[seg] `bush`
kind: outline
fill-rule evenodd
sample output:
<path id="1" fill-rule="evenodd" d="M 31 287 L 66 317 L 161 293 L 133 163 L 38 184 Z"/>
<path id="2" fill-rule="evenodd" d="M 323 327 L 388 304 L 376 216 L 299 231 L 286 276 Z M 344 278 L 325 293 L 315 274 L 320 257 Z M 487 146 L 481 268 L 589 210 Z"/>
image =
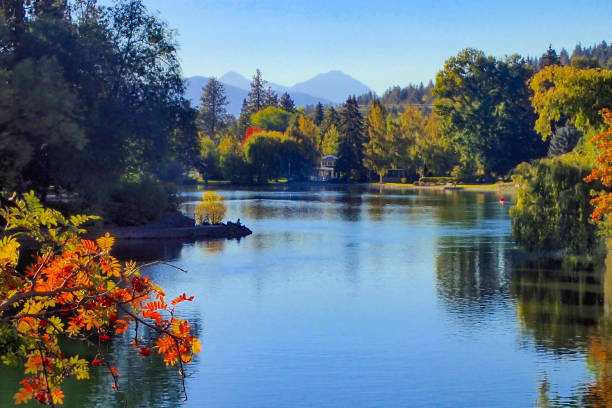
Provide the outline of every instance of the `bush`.
<path id="1" fill-rule="evenodd" d="M 456 165 L 451 172 L 451 178 L 456 182 L 474 182 L 476 179 L 476 174 L 475 170 L 472 166 L 468 165 Z"/>
<path id="2" fill-rule="evenodd" d="M 520 184 L 516 205 L 510 211 L 514 236 L 516 240 L 524 249 L 535 252 L 562 251 L 575 255 L 584 255 L 592 253 L 597 243 L 596 226 L 589 221 L 592 208 L 590 204 L 590 188 L 583 180 L 590 171 L 590 166 L 571 154 L 550 159 L 543 159 L 533 164 L 524 163 L 515 168 L 513 180 Z"/>
<path id="3" fill-rule="evenodd" d="M 164 210 L 169 207 L 170 202 L 169 192 L 163 184 L 151 176 L 145 175 L 123 180 L 111 193 L 111 201 L 105 205 L 105 211 L 106 219 L 118 225 L 124 226 L 133 225 L 141 225 L 160 218 Z"/>

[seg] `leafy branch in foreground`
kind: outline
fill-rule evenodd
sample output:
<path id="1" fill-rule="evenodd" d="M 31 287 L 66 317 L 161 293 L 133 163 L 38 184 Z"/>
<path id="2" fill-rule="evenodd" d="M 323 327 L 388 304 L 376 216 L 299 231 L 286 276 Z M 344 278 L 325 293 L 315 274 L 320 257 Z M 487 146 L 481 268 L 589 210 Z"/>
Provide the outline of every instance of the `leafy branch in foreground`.
<path id="1" fill-rule="evenodd" d="M 102 344 L 110 341 L 113 334 L 124 334 L 132 323 L 136 327 L 133 345 L 143 357 L 150 356 L 150 348 L 138 335 L 138 325 L 144 325 L 157 332 L 158 337 L 153 347 L 163 358 L 166 365 L 177 366 L 184 385 L 185 372 L 183 365 L 192 361 L 193 355 L 200 351 L 200 343 L 191 333 L 190 323 L 175 316 L 175 308 L 180 302 L 194 300 L 184 294 L 167 303 L 164 291 L 147 277 L 140 274 L 138 265 L 132 261 L 122 264 L 110 254 L 115 239 L 107 233 L 94 242 L 79 236 L 86 231 L 81 227 L 84 223 L 98 217 L 80 215 L 67 218 L 57 211 L 43 207 L 32 191 L 20 199 L 11 198 L 14 205 L 0 210 L 0 214 L 5 223 L 0 242 L 0 353 L 3 364 L 16 365 L 23 361 L 26 377 L 20 382 L 21 386 L 14 396 L 15 404 L 27 403 L 30 399 L 51 407 L 62 403 L 64 398 L 61 383 L 67 378 L 88 379 L 90 367 L 104 367 L 113 378 L 113 389 L 119 390 L 119 374 Z M 92 362 L 64 352 L 62 338 L 86 343 L 98 350 Z M 40 247 L 31 264 L 23 268 L 19 266 L 21 247 L 26 243 Z"/>

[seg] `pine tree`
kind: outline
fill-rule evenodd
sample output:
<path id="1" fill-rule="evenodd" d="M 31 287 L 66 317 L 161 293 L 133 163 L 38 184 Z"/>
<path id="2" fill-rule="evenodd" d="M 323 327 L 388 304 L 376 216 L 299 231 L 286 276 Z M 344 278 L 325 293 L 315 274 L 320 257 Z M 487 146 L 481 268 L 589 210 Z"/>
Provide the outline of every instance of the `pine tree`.
<path id="1" fill-rule="evenodd" d="M 225 107 L 229 104 L 226 96 L 223 84 L 213 77 L 203 89 L 203 93 L 200 102 L 201 102 L 198 117 L 198 126 L 204 135 L 214 139 L 221 130 L 227 126 L 227 119 L 229 115 Z"/>
<path id="2" fill-rule="evenodd" d="M 563 48 L 560 53 L 559 56 L 560 65 L 564 66 L 568 66 L 571 65 L 570 58 L 568 52 Z"/>
<path id="3" fill-rule="evenodd" d="M 344 178 L 350 178 L 354 180 L 364 180 L 366 172 L 363 163 L 363 148 L 366 141 L 363 132 L 363 119 L 360 113 L 356 97 L 353 96 L 348 98 L 342 109 L 341 118 L 341 135 L 339 143 L 337 169 Z"/>
<path id="4" fill-rule="evenodd" d="M 323 107 L 320 101 L 316 104 L 315 111 L 314 121 L 317 126 L 320 126 L 324 118 Z"/>
<path id="5" fill-rule="evenodd" d="M 291 97 L 286 91 L 281 97 L 280 100 L 280 107 L 284 110 L 288 112 L 294 112 L 295 110 L 295 106 L 294 102 Z"/>
<path id="6" fill-rule="evenodd" d="M 540 60 L 540 69 L 544 69 L 542 68 L 553 65 L 560 65 L 561 63 L 560 59 L 556 52 L 552 47 L 550 44 L 549 47 L 546 53 L 542 55 L 541 59 Z"/>
<path id="7" fill-rule="evenodd" d="M 249 100 L 248 102 L 251 113 L 257 112 L 265 107 L 266 99 L 266 93 L 265 86 L 267 82 L 263 80 L 261 72 L 258 68 L 255 74 L 252 79 L 250 86 L 251 89 L 248 95 Z"/>
<path id="8" fill-rule="evenodd" d="M 337 129 L 340 127 L 340 116 L 336 110 L 333 106 L 329 106 L 325 113 L 324 118 L 320 126 L 321 128 L 322 134 L 326 134 L 333 124 Z"/>
<path id="9" fill-rule="evenodd" d="M 552 136 L 550 142 L 548 153 L 548 156 L 553 157 L 570 152 L 577 144 L 583 133 L 572 125 L 570 124 L 563 127 L 558 128 Z"/>
<path id="10" fill-rule="evenodd" d="M 265 105 L 266 107 L 271 106 L 277 107 L 279 103 L 279 99 L 278 96 L 271 87 L 268 87 L 265 97 Z"/>
<path id="11" fill-rule="evenodd" d="M 249 105 L 246 99 L 243 99 L 241 110 L 238 120 L 238 127 L 239 139 L 242 140 L 246 135 L 246 131 L 251 124 Z"/>

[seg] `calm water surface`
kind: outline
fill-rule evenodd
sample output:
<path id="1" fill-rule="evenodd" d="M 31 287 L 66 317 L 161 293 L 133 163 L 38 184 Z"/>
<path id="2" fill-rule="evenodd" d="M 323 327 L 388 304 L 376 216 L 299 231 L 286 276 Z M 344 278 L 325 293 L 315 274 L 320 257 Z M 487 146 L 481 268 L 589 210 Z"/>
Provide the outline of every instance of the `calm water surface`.
<path id="1" fill-rule="evenodd" d="M 93 381 L 68 383 L 66 406 L 118 406 L 157 407 L 526 407 L 538 404 L 556 406 L 605 404 L 612 393 L 611 369 L 606 365 L 612 342 L 609 307 L 612 297 L 605 271 L 578 271 L 530 260 L 516 248 L 511 236 L 508 211 L 513 197 L 506 196 L 506 206 L 499 206 L 497 193 L 404 191 L 400 192 L 328 187 L 287 190 L 224 190 L 229 220 L 239 218 L 255 232 L 245 239 L 187 243 L 148 243 L 119 248 L 118 255 L 142 260 L 162 258 L 189 271 L 185 273 L 160 265 L 146 271 L 172 295 L 185 291 L 197 297 L 181 311 L 194 324 L 204 348 L 191 368 L 186 384 L 189 400 L 181 403 L 180 385 L 173 371 L 156 359 L 146 360 L 128 346 L 129 338 L 117 339 L 110 347 L 123 375 L 123 391 L 113 395 L 107 375 L 94 375 Z M 0 390 L 9 402 L 19 376 L 12 371 Z M 191 213 L 202 192 L 186 192 L 184 210 Z"/>

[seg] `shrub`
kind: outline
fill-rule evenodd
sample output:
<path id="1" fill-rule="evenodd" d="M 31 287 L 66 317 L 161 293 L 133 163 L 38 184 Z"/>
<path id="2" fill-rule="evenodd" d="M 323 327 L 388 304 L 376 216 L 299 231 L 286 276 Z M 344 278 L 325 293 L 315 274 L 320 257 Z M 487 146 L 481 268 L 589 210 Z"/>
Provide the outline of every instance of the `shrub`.
<path id="1" fill-rule="evenodd" d="M 151 176 L 144 175 L 122 181 L 111 193 L 111 201 L 105 205 L 105 213 L 108 219 L 114 223 L 121 226 L 134 225 L 140 225 L 158 219 L 169 205 L 169 193 L 162 183 Z"/>

